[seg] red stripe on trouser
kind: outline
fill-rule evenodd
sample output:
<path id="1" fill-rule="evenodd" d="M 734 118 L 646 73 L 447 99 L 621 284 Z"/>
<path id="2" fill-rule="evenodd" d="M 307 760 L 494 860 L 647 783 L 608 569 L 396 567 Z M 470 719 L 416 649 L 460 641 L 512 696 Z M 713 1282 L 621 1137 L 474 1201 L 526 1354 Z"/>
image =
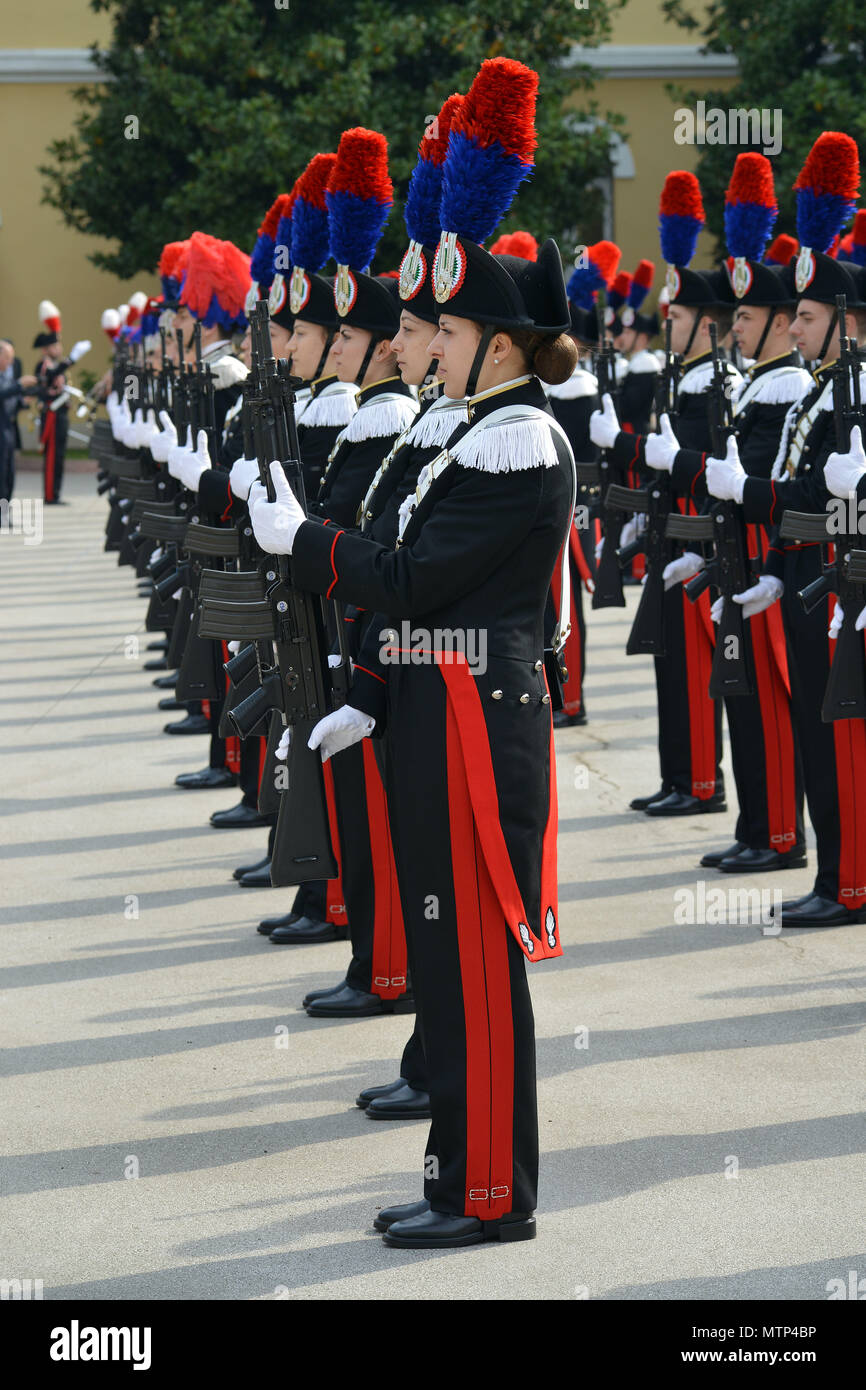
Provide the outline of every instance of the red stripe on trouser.
<path id="1" fill-rule="evenodd" d="M 449 709 L 453 709 L 460 740 L 466 777 L 476 826 L 484 857 L 506 922 L 525 956 L 532 961 L 562 955 L 562 947 L 555 932 L 551 941 L 543 929 L 539 937 L 532 931 L 512 865 L 499 817 L 499 801 L 487 731 L 476 682 L 463 656 L 455 660 L 452 653 L 443 663 L 442 653 L 433 653 L 448 690 Z M 556 916 L 556 900 L 553 896 L 550 871 L 545 875 L 543 856 L 540 890 L 549 889 L 549 897 L 541 896 L 541 917 L 544 922 L 548 908 Z M 551 764 L 550 788 L 555 794 L 555 775 Z M 555 811 L 552 804 L 548 809 L 548 831 Z"/>
<path id="2" fill-rule="evenodd" d="M 563 710 L 570 715 L 579 713 L 582 708 L 582 680 L 581 676 L 582 654 L 582 644 L 573 586 L 570 596 L 570 614 L 569 618 L 571 629 L 563 651 L 563 658 L 568 674 L 568 680 L 562 686 Z M 561 551 L 551 579 L 551 587 L 555 609 L 559 616 L 561 601 Z"/>
<path id="3" fill-rule="evenodd" d="M 341 877 L 341 852 L 332 767 L 329 761 L 323 764 L 324 783 L 330 834 L 337 868 L 336 876 L 326 882 L 326 920 L 335 925 L 346 925 L 348 920 Z"/>
<path id="4" fill-rule="evenodd" d="M 570 553 L 580 579 L 586 586 L 593 587 L 594 582 L 591 570 L 582 546 L 580 536 L 576 526 L 572 525 L 569 532 Z"/>
<path id="5" fill-rule="evenodd" d="M 683 589 L 682 595 L 689 712 L 689 726 L 692 794 L 699 799 L 709 799 L 715 792 L 716 751 L 714 702 L 708 693 L 713 651 L 707 628 L 709 620 L 709 594 L 705 591 L 695 604 L 690 602 Z"/>
<path id="6" fill-rule="evenodd" d="M 266 765 L 267 748 L 268 740 L 259 735 L 259 762 L 257 784 L 257 795 L 260 796 L 263 777 Z"/>
<path id="7" fill-rule="evenodd" d="M 236 774 L 240 774 L 241 759 L 240 738 L 236 736 L 230 736 L 225 739 L 225 765 L 227 769 Z"/>
<path id="8" fill-rule="evenodd" d="M 749 620 L 760 712 L 766 774 L 767 812 L 770 846 L 782 854 L 788 852 L 796 842 L 797 826 L 797 806 L 794 739 L 791 718 L 789 693 L 777 662 L 777 654 L 766 610 Z"/>
<path id="9" fill-rule="evenodd" d="M 546 941 L 546 947 L 550 949 L 550 926 L 555 936 L 558 910 L 558 865 L 557 860 L 558 804 L 554 736 L 551 711 L 549 754 L 548 816 L 543 838 L 541 874 L 541 887 L 542 935 Z M 548 918 L 548 914 L 552 914 L 552 924 Z"/>
<path id="10" fill-rule="evenodd" d="M 201 703 L 202 705 L 202 713 L 205 718 L 209 720 L 211 711 L 210 708 L 210 701 L 207 699 L 203 699 Z"/>
<path id="11" fill-rule="evenodd" d="M 465 1023 L 466 1067 L 466 1183 L 464 1214 L 483 1220 L 496 1219 L 512 1210 L 513 1162 L 514 1043 L 506 931 L 501 907 L 488 871 L 475 822 L 455 712 L 449 700 L 446 717 L 446 758 L 457 933 Z"/>
<path id="12" fill-rule="evenodd" d="M 398 997 L 406 988 L 407 953 L 404 928 L 384 789 L 373 749 L 368 738 L 362 741 L 365 788 L 374 885 L 374 914 L 371 980 L 371 992 L 389 1000 Z"/>
<path id="13" fill-rule="evenodd" d="M 862 718 L 833 721 L 840 830 L 839 886 L 838 901 L 848 909 L 859 909 L 866 906 L 866 722 Z M 835 611 L 836 597 L 831 597 L 828 604 L 828 618 Z M 836 642 L 835 637 L 829 641 L 831 666 Z"/>
<path id="14" fill-rule="evenodd" d="M 45 500 L 53 499 L 56 458 L 56 413 L 50 410 L 46 410 L 42 428 L 42 441 L 44 457 L 44 494 Z"/>

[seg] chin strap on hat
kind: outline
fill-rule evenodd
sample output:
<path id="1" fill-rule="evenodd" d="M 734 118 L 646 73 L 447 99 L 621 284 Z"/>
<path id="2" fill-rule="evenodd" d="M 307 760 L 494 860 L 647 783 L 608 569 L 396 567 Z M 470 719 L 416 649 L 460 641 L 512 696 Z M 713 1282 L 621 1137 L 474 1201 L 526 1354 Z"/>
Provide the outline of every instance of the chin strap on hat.
<path id="1" fill-rule="evenodd" d="M 314 373 L 313 380 L 318 380 L 324 371 L 325 364 L 333 343 L 336 331 L 333 327 L 326 329 L 326 336 L 324 346 L 317 366 Z"/>
<path id="2" fill-rule="evenodd" d="M 816 361 L 823 362 L 830 346 L 830 342 L 837 325 L 837 320 L 835 311 L 831 312 L 830 322 Z"/>
<path id="3" fill-rule="evenodd" d="M 467 380 L 465 393 L 467 397 L 472 397 L 476 393 L 478 380 L 488 348 L 494 334 L 495 329 L 493 325 L 487 324 L 482 326 L 482 332 L 469 373 Z"/>
<path id="4" fill-rule="evenodd" d="M 355 385 L 358 389 L 362 388 L 365 375 L 369 366 L 374 352 L 378 344 L 382 340 L 381 336 L 372 334 L 360 367 L 355 379 Z"/>

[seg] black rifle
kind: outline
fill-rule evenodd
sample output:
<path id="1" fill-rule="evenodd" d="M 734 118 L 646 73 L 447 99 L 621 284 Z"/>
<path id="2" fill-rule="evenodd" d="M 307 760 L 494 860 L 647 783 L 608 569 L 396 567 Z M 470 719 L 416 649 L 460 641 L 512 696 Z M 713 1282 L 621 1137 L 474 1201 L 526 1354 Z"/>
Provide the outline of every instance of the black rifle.
<path id="1" fill-rule="evenodd" d="M 280 800 L 271 872 L 275 887 L 335 876 L 336 864 L 331 844 L 321 756 L 306 745 L 313 726 L 332 708 L 333 673 L 329 671 L 323 599 L 294 587 L 289 556 L 264 557 L 259 570 L 266 597 L 245 602 L 208 598 L 203 607 L 199 634 L 255 642 L 261 682 L 259 688 L 230 711 L 230 721 L 242 738 L 250 734 L 275 710 L 292 733 L 287 764 L 288 785 Z M 271 352 L 267 305 L 261 302 L 252 312 L 250 323 L 253 351 L 250 388 L 245 397 L 261 479 L 271 501 L 275 497 L 269 466 L 272 459 L 279 459 L 289 483 L 303 509 L 307 510 L 294 418 L 294 379 L 278 367 Z M 251 576 L 231 576 L 248 582 Z"/>
<path id="2" fill-rule="evenodd" d="M 856 630 L 855 622 L 866 601 L 866 575 L 863 564 L 862 537 L 858 530 L 859 514 L 850 519 L 849 502 L 832 498 L 833 510 L 825 514 L 784 512 L 780 529 L 783 536 L 797 540 L 819 542 L 822 546 L 822 574 L 798 594 L 807 612 L 811 612 L 833 592 L 843 608 L 843 621 L 837 636 L 832 663 L 822 706 L 822 722 L 866 717 L 866 656 L 863 633 Z M 833 372 L 833 400 L 836 447 L 840 452 L 850 448 L 850 434 L 854 424 L 863 427 L 863 412 L 860 391 L 860 360 L 856 342 L 846 336 L 847 298 L 838 294 L 836 301 L 840 350 Z M 838 515 L 844 508 L 845 522 L 840 522 Z"/>
<path id="3" fill-rule="evenodd" d="M 619 562 L 625 568 L 639 553 L 646 555 L 646 574 L 638 607 L 626 647 L 627 654 L 665 655 L 663 612 L 664 569 L 672 557 L 673 547 L 667 533 L 667 522 L 673 508 L 673 495 L 669 475 L 661 473 L 653 477 L 643 489 L 631 489 L 612 483 L 605 500 L 607 506 L 632 515 L 646 515 L 647 523 L 641 534 L 630 544 L 619 551 Z M 671 342 L 672 323 L 668 318 L 665 327 L 666 339 L 665 364 L 657 392 L 657 416 L 666 411 L 674 424 L 677 408 L 677 388 L 680 360 L 672 351 Z"/>
<path id="4" fill-rule="evenodd" d="M 708 694 L 714 698 L 755 693 L 751 643 L 747 641 L 742 606 L 733 602 L 733 596 L 744 592 L 752 584 L 746 525 L 741 508 L 732 502 L 711 499 L 712 506 L 703 516 L 683 516 L 672 512 L 668 520 L 667 535 L 691 544 L 712 540 L 714 544 L 714 557 L 685 587 L 686 596 L 694 603 L 711 583 L 723 599 L 722 615 L 717 630 Z M 710 323 L 713 374 L 710 390 L 710 430 L 714 457 L 724 458 L 728 439 L 736 434 L 730 400 L 730 380 L 719 351 L 716 323 Z"/>
<path id="5" fill-rule="evenodd" d="M 595 477 L 584 468 L 580 480 L 584 485 L 596 483 L 600 489 L 600 497 L 597 513 L 601 522 L 603 545 L 596 567 L 595 586 L 592 597 L 592 609 L 600 609 L 613 606 L 625 607 L 621 567 L 618 554 L 621 534 L 625 520 L 622 511 L 610 505 L 610 486 L 625 484 L 625 471 L 611 461 L 606 448 L 600 452 Z M 603 322 L 600 318 L 600 345 L 595 364 L 600 406 L 606 393 L 614 399 L 616 390 L 614 356 L 612 342 L 604 336 Z"/>

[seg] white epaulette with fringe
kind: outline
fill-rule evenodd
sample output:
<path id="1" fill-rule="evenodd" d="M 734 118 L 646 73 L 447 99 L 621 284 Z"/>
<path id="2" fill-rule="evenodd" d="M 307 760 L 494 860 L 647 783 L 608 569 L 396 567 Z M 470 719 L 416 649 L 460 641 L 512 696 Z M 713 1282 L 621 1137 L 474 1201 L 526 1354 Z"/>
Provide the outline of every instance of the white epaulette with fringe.
<path id="1" fill-rule="evenodd" d="M 654 353 L 647 349 L 642 349 L 631 358 L 628 363 L 628 374 L 643 374 L 657 373 L 662 369 Z"/>
<path id="2" fill-rule="evenodd" d="M 412 422 L 402 442 L 417 448 L 444 446 L 458 425 L 465 420 L 465 401 L 442 396 L 432 402 L 430 406 Z"/>
<path id="3" fill-rule="evenodd" d="M 317 394 L 309 396 L 302 415 L 296 414 L 298 423 L 303 423 L 305 429 L 321 427 L 335 427 L 344 428 L 351 422 L 357 412 L 357 392 L 355 387 L 350 384 L 337 381 L 330 383 Z"/>
<path id="4" fill-rule="evenodd" d="M 750 379 L 746 378 L 737 386 L 732 394 L 733 413 L 739 414 L 750 404 L 773 405 L 792 404 L 800 400 L 811 388 L 813 379 L 806 369 L 787 364 Z"/>
<path id="5" fill-rule="evenodd" d="M 577 367 L 570 377 L 565 382 L 558 384 L 544 384 L 544 388 L 549 398 L 560 400 L 571 400 L 596 395 L 598 391 L 597 381 L 593 373 L 581 367 Z"/>
<path id="6" fill-rule="evenodd" d="M 708 361 L 686 370 L 680 379 L 677 388 L 679 394 L 701 394 L 709 389 L 713 378 L 713 363 Z M 736 385 L 742 379 L 739 372 L 730 363 L 725 362 L 725 367 L 727 374 Z"/>
<path id="7" fill-rule="evenodd" d="M 539 409 L 527 406 L 510 406 L 496 411 L 482 420 L 456 443 L 449 451 L 452 460 L 461 466 L 491 473 L 507 473 L 541 467 L 556 467 L 559 462 L 552 431 L 556 424 L 552 417 Z"/>
<path id="8" fill-rule="evenodd" d="M 249 370 L 242 361 L 231 355 L 227 354 L 212 361 L 205 360 L 204 365 L 209 368 L 212 375 L 214 389 L 218 390 L 227 388 L 243 382 L 249 374 Z"/>
<path id="9" fill-rule="evenodd" d="M 417 401 L 405 394 L 388 392 L 373 397 L 360 405 L 351 421 L 341 433 L 338 442 L 354 443 L 400 433 L 411 424 L 419 410 Z"/>

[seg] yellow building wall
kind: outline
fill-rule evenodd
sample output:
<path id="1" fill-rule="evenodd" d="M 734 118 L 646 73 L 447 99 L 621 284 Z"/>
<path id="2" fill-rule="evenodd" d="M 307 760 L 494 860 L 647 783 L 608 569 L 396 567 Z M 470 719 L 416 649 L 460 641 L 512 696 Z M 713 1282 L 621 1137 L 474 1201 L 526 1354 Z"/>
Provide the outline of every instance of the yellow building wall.
<path id="1" fill-rule="evenodd" d="M 58 212 L 41 203 L 42 176 L 37 172 L 51 140 L 70 134 L 77 109 L 72 97 L 76 82 L 0 81 L 0 227 L 0 334 L 12 338 L 27 368 L 35 358 L 30 343 L 38 331 L 37 306 L 41 298 L 51 298 L 62 310 L 64 343 L 68 346 L 79 337 L 91 338 L 95 348 L 81 366 L 100 371 L 109 359 L 108 345 L 99 325 L 102 309 L 123 303 L 134 289 L 158 292 L 156 278 L 143 276 L 126 283 L 96 269 L 87 257 L 101 242 L 65 226 Z M 663 178 L 670 168 L 693 167 L 697 150 L 673 144 L 673 101 L 666 95 L 663 78 L 628 78 L 600 80 L 594 90 L 601 109 L 620 110 L 626 117 L 636 177 L 614 180 L 614 234 L 623 249 L 623 266 L 632 267 L 644 254 L 658 260 L 657 205 Z M 85 0 L 42 0 L 38 6 L 7 5 L 0 44 L 6 50 L 80 50 L 109 41 L 111 25 L 105 13 L 93 14 Z M 629 0 L 628 6 L 613 17 L 612 45 L 694 45 L 696 36 L 664 22 L 659 0 Z M 696 264 L 709 264 L 709 238 L 702 239 Z M 723 86 L 721 79 L 712 78 L 712 86 Z"/>

